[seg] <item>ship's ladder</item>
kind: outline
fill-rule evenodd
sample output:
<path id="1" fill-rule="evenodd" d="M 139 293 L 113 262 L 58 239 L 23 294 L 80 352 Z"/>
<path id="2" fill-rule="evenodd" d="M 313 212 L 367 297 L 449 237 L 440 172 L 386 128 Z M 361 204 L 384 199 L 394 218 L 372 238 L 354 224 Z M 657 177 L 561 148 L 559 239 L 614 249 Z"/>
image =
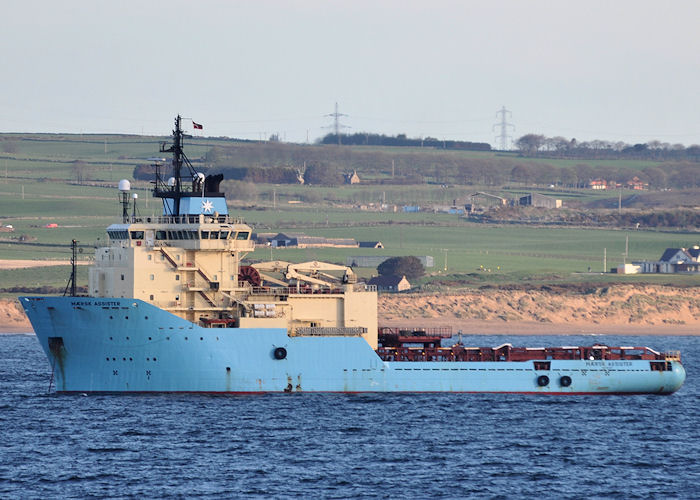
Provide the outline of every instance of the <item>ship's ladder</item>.
<path id="1" fill-rule="evenodd" d="M 160 247 L 160 251 L 161 253 L 168 261 L 174 268 L 177 268 L 178 266 L 174 259 L 167 253 L 163 247 Z"/>
<path id="2" fill-rule="evenodd" d="M 205 300 L 211 307 L 216 307 L 216 305 L 213 301 L 213 300 L 208 297 L 207 294 L 202 291 L 198 291 L 198 292 Z"/>

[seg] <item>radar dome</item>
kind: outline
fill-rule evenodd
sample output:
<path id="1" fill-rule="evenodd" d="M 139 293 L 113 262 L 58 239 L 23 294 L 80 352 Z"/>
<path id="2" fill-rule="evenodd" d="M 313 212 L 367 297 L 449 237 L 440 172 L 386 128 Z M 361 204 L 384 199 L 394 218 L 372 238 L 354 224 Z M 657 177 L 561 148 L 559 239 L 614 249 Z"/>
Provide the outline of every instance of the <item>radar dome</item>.
<path id="1" fill-rule="evenodd" d="M 130 183 L 127 179 L 123 179 L 119 181 L 118 188 L 120 191 L 125 192 L 130 191 Z"/>
<path id="2" fill-rule="evenodd" d="M 167 182 L 168 186 L 171 187 L 175 186 L 176 182 L 176 179 L 174 177 L 170 177 Z"/>
<path id="3" fill-rule="evenodd" d="M 200 182 L 205 180 L 206 175 L 201 172 L 197 172 L 196 175 Z"/>

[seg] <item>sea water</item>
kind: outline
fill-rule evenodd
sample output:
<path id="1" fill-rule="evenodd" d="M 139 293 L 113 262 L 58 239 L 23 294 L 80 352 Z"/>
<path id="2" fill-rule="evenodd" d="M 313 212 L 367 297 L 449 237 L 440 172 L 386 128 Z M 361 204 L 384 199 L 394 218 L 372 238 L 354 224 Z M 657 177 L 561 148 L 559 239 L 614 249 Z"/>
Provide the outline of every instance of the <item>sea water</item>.
<path id="1" fill-rule="evenodd" d="M 0 498 L 164 498 L 168 497 L 255 498 L 679 498 L 700 498 L 699 338 L 687 337 L 516 337 L 514 345 L 543 346 L 603 343 L 610 345 L 646 345 L 659 350 L 681 349 L 688 377 L 684 386 L 672 396 L 559 396 L 476 394 L 292 394 L 241 396 L 165 395 L 88 396 L 47 394 L 51 369 L 33 335 L 0 335 Z M 505 342 L 506 337 L 464 337 L 465 345 L 493 346 Z"/>

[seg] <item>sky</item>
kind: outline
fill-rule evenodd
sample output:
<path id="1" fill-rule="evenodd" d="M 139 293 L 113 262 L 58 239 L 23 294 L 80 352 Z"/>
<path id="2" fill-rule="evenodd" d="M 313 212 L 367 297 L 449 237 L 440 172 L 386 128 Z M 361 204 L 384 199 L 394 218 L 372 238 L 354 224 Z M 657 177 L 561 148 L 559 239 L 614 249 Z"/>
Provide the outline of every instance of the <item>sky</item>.
<path id="1" fill-rule="evenodd" d="M 343 133 L 363 132 L 485 142 L 500 146 L 500 109 L 506 107 L 509 137 L 533 133 L 585 140 L 597 139 L 633 143 L 655 140 L 683 145 L 700 144 L 700 3 L 696 0 L 665 2 L 642 0 L 568 1 L 564 0 L 398 1 L 365 0 L 253 1 L 174 0 L 164 1 L 0 0 L 2 27 L 0 37 L 0 132 L 112 133 L 169 135 L 176 113 L 203 125 L 203 135 L 264 139 L 275 133 L 288 142 L 312 142 L 333 130 L 335 106 L 337 102 Z"/>

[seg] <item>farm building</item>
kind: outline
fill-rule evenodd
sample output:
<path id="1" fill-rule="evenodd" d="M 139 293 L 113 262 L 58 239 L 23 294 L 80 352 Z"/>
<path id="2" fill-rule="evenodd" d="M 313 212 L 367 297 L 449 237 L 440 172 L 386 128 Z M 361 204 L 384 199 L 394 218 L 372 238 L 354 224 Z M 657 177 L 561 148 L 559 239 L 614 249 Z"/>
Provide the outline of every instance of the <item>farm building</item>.
<path id="1" fill-rule="evenodd" d="M 352 267 L 360 267 L 375 268 L 386 260 L 397 256 L 388 255 L 386 256 L 351 256 L 346 258 L 346 265 Z M 434 267 L 434 258 L 431 256 L 417 256 L 425 268 Z"/>
<path id="2" fill-rule="evenodd" d="M 562 207 L 562 200 L 554 198 L 537 193 L 531 193 L 518 199 L 518 204 L 521 206 L 531 206 L 541 208 L 546 208 L 550 209 Z"/>
<path id="3" fill-rule="evenodd" d="M 482 192 L 477 192 L 469 196 L 470 200 L 468 204 L 465 205 L 466 210 L 470 212 L 477 210 L 482 210 L 495 207 L 507 206 L 507 199 L 493 194 Z"/>
<path id="4" fill-rule="evenodd" d="M 366 241 L 364 242 L 359 242 L 359 247 L 362 248 L 371 248 L 381 249 L 385 248 L 381 241 Z"/>
<path id="5" fill-rule="evenodd" d="M 411 287 L 410 283 L 405 276 L 389 275 L 381 275 L 371 279 L 366 283 L 369 285 L 375 285 L 378 291 L 394 292 L 398 292 L 410 289 Z"/>
<path id="6" fill-rule="evenodd" d="M 280 247 L 288 247 L 292 246 L 296 247 L 298 243 L 296 236 L 292 235 L 287 235 L 283 233 L 279 233 L 273 237 L 269 239 L 270 246 L 277 248 Z"/>
<path id="7" fill-rule="evenodd" d="M 355 248 L 359 246 L 356 240 L 349 238 L 330 238 L 310 236 L 299 233 L 279 233 L 269 240 L 271 246 L 276 248 L 289 247 L 305 248 L 318 247 L 328 247 L 351 248 Z"/>

